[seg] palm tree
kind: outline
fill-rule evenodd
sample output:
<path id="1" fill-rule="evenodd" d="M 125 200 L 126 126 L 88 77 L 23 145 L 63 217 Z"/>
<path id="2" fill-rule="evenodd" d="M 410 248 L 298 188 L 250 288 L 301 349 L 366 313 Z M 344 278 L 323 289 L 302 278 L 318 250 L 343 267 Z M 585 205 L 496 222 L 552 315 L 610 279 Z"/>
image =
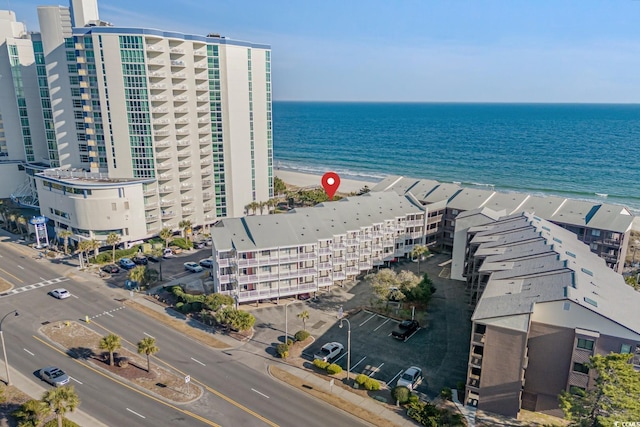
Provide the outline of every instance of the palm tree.
<path id="1" fill-rule="evenodd" d="M 260 204 L 258 202 L 254 201 L 250 203 L 249 206 L 253 213 L 255 216 L 255 214 L 257 210 L 260 206 Z"/>
<path id="2" fill-rule="evenodd" d="M 84 265 L 85 255 L 87 252 L 91 250 L 91 242 L 88 240 L 81 240 L 83 241 L 79 241 L 77 246 L 76 253 L 80 253 L 81 269 Z M 87 262 L 88 264 L 88 259 Z"/>
<path id="3" fill-rule="evenodd" d="M 158 352 L 159 348 L 156 346 L 156 342 L 154 338 L 148 337 L 137 343 L 138 349 L 138 354 L 145 354 L 147 357 L 147 372 L 150 372 L 150 356 Z"/>
<path id="4" fill-rule="evenodd" d="M 306 322 L 309 318 L 309 312 L 306 310 L 304 310 L 297 315 L 297 317 L 303 321 L 303 330 L 306 330 Z"/>
<path id="5" fill-rule="evenodd" d="M 192 222 L 189 220 L 183 220 L 179 222 L 179 226 L 181 229 L 183 234 L 183 238 L 189 240 L 189 236 L 192 225 Z"/>
<path id="6" fill-rule="evenodd" d="M 251 210 L 251 204 L 248 204 L 244 206 L 245 214 L 246 215 L 248 215 L 250 210 Z"/>
<path id="7" fill-rule="evenodd" d="M 43 419 L 51 412 L 51 408 L 45 402 L 33 399 L 31 399 L 20 406 L 12 415 L 17 418 L 19 423 L 18 425 L 22 427 L 39 427 L 42 423 Z"/>
<path id="8" fill-rule="evenodd" d="M 8 231 L 12 232 L 17 228 L 16 225 L 17 218 L 18 218 L 20 214 L 18 212 L 14 211 L 9 211 L 8 216 L 9 221 L 12 223 L 12 227 L 9 229 L 8 227 Z"/>
<path id="9" fill-rule="evenodd" d="M 152 249 L 152 255 L 156 257 L 158 259 L 159 273 L 159 280 L 162 281 L 162 271 L 163 253 L 163 249 L 159 248 L 156 248 Z"/>
<path id="10" fill-rule="evenodd" d="M 22 215 L 21 215 L 17 218 L 17 222 L 19 230 L 20 231 L 23 238 L 24 240 L 26 232 L 28 232 L 28 228 L 27 226 L 28 222 L 26 218 Z"/>
<path id="11" fill-rule="evenodd" d="M 429 249 L 426 246 L 422 245 L 415 245 L 412 250 L 411 249 L 410 255 L 413 259 L 417 258 L 418 260 L 418 275 L 420 272 L 420 264 L 421 258 L 429 253 Z"/>
<path id="12" fill-rule="evenodd" d="M 4 227 L 8 227 L 7 221 L 7 217 L 9 210 L 8 206 L 4 205 L 4 203 L 2 202 L 0 202 L 0 216 L 2 216 L 3 223 Z"/>
<path id="13" fill-rule="evenodd" d="M 130 270 L 128 276 L 129 280 L 138 283 L 139 286 L 143 286 L 145 278 L 146 274 L 146 266 L 142 265 L 140 265 Z"/>
<path id="14" fill-rule="evenodd" d="M 112 333 L 100 339 L 99 348 L 105 350 L 109 352 L 110 360 L 110 366 L 114 366 L 114 360 L 113 353 L 117 350 L 122 347 L 120 337 Z"/>
<path id="15" fill-rule="evenodd" d="M 92 239 L 87 242 L 89 242 L 88 247 L 88 251 L 93 250 L 94 252 L 94 257 L 97 257 L 99 253 L 98 251 L 101 246 L 102 246 L 101 242 L 95 239 Z"/>
<path id="16" fill-rule="evenodd" d="M 50 389 L 43 394 L 42 401 L 48 405 L 56 414 L 58 423 L 58 427 L 62 427 L 63 417 L 66 412 L 72 412 L 79 406 L 80 402 L 79 398 L 73 386 L 64 386 L 56 388 Z"/>
<path id="17" fill-rule="evenodd" d="M 58 231 L 57 236 L 63 240 L 64 249 L 64 253 L 67 254 L 68 250 L 69 238 L 74 235 L 73 234 L 70 230 L 66 229 L 62 229 Z"/>
<path id="18" fill-rule="evenodd" d="M 112 246 L 112 262 L 115 262 L 115 251 L 116 245 L 118 245 L 121 241 L 121 237 L 118 233 L 112 232 L 108 234 L 106 241 L 107 244 Z"/>
<path id="19" fill-rule="evenodd" d="M 278 204 L 278 200 L 276 198 L 272 198 L 267 201 L 267 205 L 269 206 L 270 210 L 275 210 Z"/>
<path id="20" fill-rule="evenodd" d="M 262 216 L 265 207 L 267 207 L 267 202 L 263 201 L 259 202 L 257 202 L 258 204 L 258 208 L 260 209 L 260 213 Z"/>
<path id="21" fill-rule="evenodd" d="M 159 236 L 159 237 L 165 241 L 165 248 L 169 247 L 169 243 L 173 236 L 173 231 L 169 228 L 165 227 L 160 231 Z"/>

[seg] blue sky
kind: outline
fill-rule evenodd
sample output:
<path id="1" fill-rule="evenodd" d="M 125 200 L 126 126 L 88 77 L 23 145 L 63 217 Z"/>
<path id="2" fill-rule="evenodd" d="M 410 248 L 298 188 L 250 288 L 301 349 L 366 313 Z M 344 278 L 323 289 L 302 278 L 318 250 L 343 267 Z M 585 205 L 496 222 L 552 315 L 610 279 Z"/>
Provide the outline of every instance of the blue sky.
<path id="1" fill-rule="evenodd" d="M 272 50 L 273 90 L 275 100 L 394 101 L 425 102 L 601 102 L 640 103 L 640 0 L 359 0 L 288 1 L 280 0 L 102 0 L 99 4 L 101 18 L 120 26 L 149 27 L 198 34 L 216 32 L 229 38 L 271 44 Z M 31 31 L 38 28 L 36 7 L 48 0 L 5 0 Z"/>

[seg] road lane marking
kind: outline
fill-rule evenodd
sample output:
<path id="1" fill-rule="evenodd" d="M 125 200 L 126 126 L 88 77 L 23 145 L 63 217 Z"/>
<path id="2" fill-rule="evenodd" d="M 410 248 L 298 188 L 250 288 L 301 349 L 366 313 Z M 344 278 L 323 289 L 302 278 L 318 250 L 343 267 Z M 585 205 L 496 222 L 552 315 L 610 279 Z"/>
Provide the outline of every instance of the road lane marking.
<path id="1" fill-rule="evenodd" d="M 20 266 L 22 265 L 17 265 L 17 267 L 23 270 L 24 270 L 24 267 Z"/>
<path id="2" fill-rule="evenodd" d="M 28 353 L 32 356 L 35 356 L 35 354 L 25 348 L 23 348 L 24 351 Z"/>
<path id="3" fill-rule="evenodd" d="M 272 427 L 280 427 L 279 425 L 261 415 L 229 397 L 221 392 L 209 386 L 203 382 L 198 380 L 190 375 L 192 383 L 198 384 L 216 396 L 243 411 L 262 421 Z M 155 356 L 151 357 L 157 361 L 170 368 L 184 376 L 187 376 L 188 374 L 167 362 Z M 104 330 L 109 333 L 116 333 L 93 321 L 92 324 Z M 122 341 L 126 342 L 135 347 L 138 345 L 123 338 Z M 193 417 L 198 417 L 198 415 L 189 413 L 186 411 L 180 409 L 181 412 L 191 415 Z M 55 349 L 59 352 L 62 353 L 62 351 Z M 137 391 L 141 394 L 145 394 L 139 391 Z M 106 373 L 101 375 L 106 376 Z M 159 399 L 153 398 L 155 400 Z"/>
<path id="4" fill-rule="evenodd" d="M 191 360 L 192 360 L 199 364 L 203 366 L 207 366 L 205 364 L 197 360 L 192 357 Z"/>
<path id="5" fill-rule="evenodd" d="M 44 280 L 38 283 L 27 285 L 17 288 L 11 290 L 0 294 L 0 298 L 7 297 L 19 293 L 36 289 L 42 287 L 63 282 L 70 279 L 66 277 L 59 277 L 54 279 Z M 20 282 L 24 282 L 22 280 L 18 279 Z M 4 271 L 1 267 L 0 270 Z"/>
<path id="6" fill-rule="evenodd" d="M 375 317 L 376 317 L 376 314 L 372 314 L 371 316 L 359 325 L 360 326 L 362 326 L 370 320 Z"/>
<path id="7" fill-rule="evenodd" d="M 372 376 L 380 371 L 380 369 L 385 363 L 383 362 L 377 367 L 371 370 L 371 374 L 370 372 L 369 377 L 373 377 Z"/>
<path id="8" fill-rule="evenodd" d="M 79 297 L 74 294 L 70 294 L 71 296 L 77 299 L 79 299 Z"/>
<path id="9" fill-rule="evenodd" d="M 350 367 L 350 371 L 349 372 L 353 371 L 358 365 L 366 359 L 366 356 L 363 357 L 363 358 L 354 365 Z"/>
<path id="10" fill-rule="evenodd" d="M 81 384 L 82 386 L 83 383 L 73 377 L 70 376 L 69 378 L 73 380 L 79 384 Z"/>
<path id="11" fill-rule="evenodd" d="M 405 342 L 407 341 L 416 334 L 421 328 L 417 328 L 419 329 L 415 329 L 417 330 L 403 341 Z"/>
<path id="12" fill-rule="evenodd" d="M 44 281 L 48 280 L 40 276 L 39 278 L 43 281 Z"/>
<path id="13" fill-rule="evenodd" d="M 2 268 L 0 268 L 0 272 L 1 271 L 17 280 L 21 283 L 23 283 L 25 282 L 16 276 L 8 272 Z"/>
<path id="14" fill-rule="evenodd" d="M 381 328 L 384 325 L 391 320 L 388 317 L 387 320 L 380 325 L 376 328 L 375 327 L 374 332 Z"/>
<path id="15" fill-rule="evenodd" d="M 336 363 L 348 354 L 348 352 L 347 352 L 343 354 L 338 358 L 333 361 L 333 363 Z"/>
<path id="16" fill-rule="evenodd" d="M 31 336 L 35 339 L 55 351 L 68 357 L 75 362 L 97 374 L 114 382 L 132 391 L 148 398 L 154 401 L 200 421 L 212 427 L 221 427 L 220 425 L 199 415 L 184 409 L 180 408 L 150 394 L 148 394 L 113 377 L 101 371 L 78 359 L 72 358 L 64 351 L 56 347 L 42 339 L 36 336 Z M 272 423 L 273 427 L 278 427 L 278 426 Z"/>
<path id="17" fill-rule="evenodd" d="M 146 419 L 146 417 L 140 414 L 135 411 L 131 410 L 130 408 L 126 408 L 126 410 L 144 419 Z"/>
<path id="18" fill-rule="evenodd" d="M 145 332 L 143 332 L 143 334 L 151 338 L 155 339 L 156 338 L 151 335 Z"/>
<path id="19" fill-rule="evenodd" d="M 405 370 L 400 370 L 391 380 L 387 382 L 387 385 L 392 384 L 394 380 L 396 380 L 404 371 Z"/>
<path id="20" fill-rule="evenodd" d="M 252 391 L 268 399 L 270 399 L 268 398 L 270 397 L 265 394 L 253 388 L 251 388 Z"/>
<path id="21" fill-rule="evenodd" d="M 113 318 L 114 316 L 108 312 L 105 311 L 103 314 L 105 314 Z"/>

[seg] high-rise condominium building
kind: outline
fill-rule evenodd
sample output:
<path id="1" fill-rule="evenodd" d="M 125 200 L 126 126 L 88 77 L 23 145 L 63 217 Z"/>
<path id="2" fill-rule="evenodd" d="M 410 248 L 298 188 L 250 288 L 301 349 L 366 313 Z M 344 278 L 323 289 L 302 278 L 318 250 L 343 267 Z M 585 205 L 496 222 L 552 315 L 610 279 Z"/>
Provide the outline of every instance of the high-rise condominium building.
<path id="1" fill-rule="evenodd" d="M 34 176 L 40 210 L 60 229 L 71 229 L 77 239 L 95 238 L 102 241 L 109 232 L 120 233 L 123 242 L 132 242 L 155 235 L 164 227 L 176 230 L 183 220 L 195 226 L 211 224 L 220 218 L 242 215 L 247 204 L 268 199 L 273 194 L 270 46 L 230 40 L 215 34 L 201 36 L 139 28 L 121 28 L 99 20 L 97 0 L 71 0 L 70 7 L 52 6 L 38 7 L 41 34 L 28 34 L 17 24 L 26 53 L 20 69 L 30 71 L 31 103 L 34 111 L 22 125 L 31 131 L 29 138 L 16 127 L 17 123 L 12 117 L 11 144 L 24 146 L 24 153 L 14 156 L 25 163 L 28 174 Z M 5 105 L 0 103 L 0 114 L 5 114 Z"/>

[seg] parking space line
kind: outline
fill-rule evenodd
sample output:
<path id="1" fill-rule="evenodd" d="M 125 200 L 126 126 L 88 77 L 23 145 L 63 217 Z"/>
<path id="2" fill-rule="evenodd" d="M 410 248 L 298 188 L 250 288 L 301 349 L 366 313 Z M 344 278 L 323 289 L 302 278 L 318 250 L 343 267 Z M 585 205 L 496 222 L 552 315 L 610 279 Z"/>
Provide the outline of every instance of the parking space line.
<path id="1" fill-rule="evenodd" d="M 417 328 L 415 332 L 404 340 L 404 342 L 408 341 L 412 337 L 422 328 Z"/>
<path id="2" fill-rule="evenodd" d="M 392 319 L 388 318 L 387 319 L 387 320 L 380 325 L 374 329 L 374 332 L 381 328 L 384 325 Z"/>
<path id="3" fill-rule="evenodd" d="M 345 353 L 340 356 L 340 357 L 333 361 L 333 363 L 336 363 L 348 354 L 349 353 Z"/>
<path id="4" fill-rule="evenodd" d="M 355 365 L 351 366 L 350 371 L 350 372 L 354 370 L 357 366 L 367 358 L 365 355 L 363 358 L 358 361 Z"/>
<path id="5" fill-rule="evenodd" d="M 393 381 L 397 379 L 404 371 L 405 370 L 400 370 L 391 380 L 387 382 L 387 385 L 389 385 L 393 383 Z"/>
<path id="6" fill-rule="evenodd" d="M 377 316 L 377 314 L 372 314 L 372 315 L 359 325 L 359 326 L 363 326 L 366 323 L 373 318 Z"/>
<path id="7" fill-rule="evenodd" d="M 371 370 L 371 374 L 370 372 L 369 377 L 373 377 L 372 376 L 380 371 L 380 369 L 385 363 L 383 362 L 377 367 Z"/>

